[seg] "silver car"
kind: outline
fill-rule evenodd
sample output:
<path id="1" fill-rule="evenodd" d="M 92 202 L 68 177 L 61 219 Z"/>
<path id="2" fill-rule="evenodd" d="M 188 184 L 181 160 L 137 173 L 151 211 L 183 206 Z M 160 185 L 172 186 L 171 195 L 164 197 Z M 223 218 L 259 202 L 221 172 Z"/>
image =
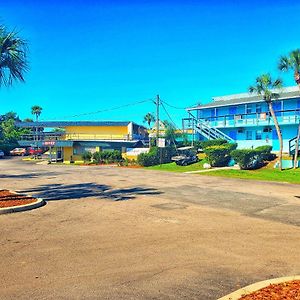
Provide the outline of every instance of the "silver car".
<path id="1" fill-rule="evenodd" d="M 0 158 L 3 158 L 4 157 L 4 153 L 1 149 L 0 151 Z"/>

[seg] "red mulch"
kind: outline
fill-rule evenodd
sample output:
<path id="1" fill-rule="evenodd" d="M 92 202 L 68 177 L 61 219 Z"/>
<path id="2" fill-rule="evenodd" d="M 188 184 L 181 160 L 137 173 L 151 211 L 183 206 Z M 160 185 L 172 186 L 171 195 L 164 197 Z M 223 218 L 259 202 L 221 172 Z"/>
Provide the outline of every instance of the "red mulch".
<path id="1" fill-rule="evenodd" d="M 35 202 L 38 200 L 35 198 L 30 197 L 18 194 L 11 193 L 10 191 L 6 190 L 0 190 L 0 208 L 10 207 L 15 206 L 23 205 Z"/>
<path id="2" fill-rule="evenodd" d="M 294 300 L 300 300 L 300 280 L 294 280 L 292 281 L 286 282 L 278 284 L 271 284 L 268 286 L 250 294 L 242 296 L 239 300 Z"/>

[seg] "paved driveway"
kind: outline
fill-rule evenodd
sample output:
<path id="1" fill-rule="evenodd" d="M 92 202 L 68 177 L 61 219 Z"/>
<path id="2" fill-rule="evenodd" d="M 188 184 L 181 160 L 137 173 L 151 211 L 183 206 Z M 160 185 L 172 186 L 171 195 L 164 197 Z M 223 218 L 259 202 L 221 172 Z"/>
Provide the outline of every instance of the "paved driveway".
<path id="1" fill-rule="evenodd" d="M 211 299 L 215 299 L 244 285 L 267 278 L 300 274 L 300 185 L 269 183 L 142 170 L 112 167 L 85 167 L 48 165 L 39 165 L 23 162 L 18 159 L 0 160 L 0 188 L 7 188 L 43 197 L 48 203 L 42 208 L 26 212 L 0 216 L 0 299 Z"/>

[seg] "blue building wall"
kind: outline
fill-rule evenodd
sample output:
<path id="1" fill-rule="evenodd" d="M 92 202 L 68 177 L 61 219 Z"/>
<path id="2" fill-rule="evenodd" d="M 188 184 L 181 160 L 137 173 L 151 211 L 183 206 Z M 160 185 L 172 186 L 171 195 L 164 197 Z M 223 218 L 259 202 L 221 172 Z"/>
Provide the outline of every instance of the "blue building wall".
<path id="1" fill-rule="evenodd" d="M 238 144 L 238 148 L 252 148 L 262 145 L 272 145 L 274 151 L 279 151 L 279 146 L 278 137 L 275 128 L 273 120 L 268 112 L 268 105 L 264 102 L 257 102 L 253 103 L 246 103 L 235 105 L 198 109 L 193 114 L 210 126 L 217 128 L 235 140 Z M 283 138 L 284 152 L 288 152 L 289 144 L 289 140 L 293 138 L 297 135 L 298 125 L 300 121 L 300 97 L 297 98 L 273 101 L 273 107 L 277 117 L 282 133 Z"/>

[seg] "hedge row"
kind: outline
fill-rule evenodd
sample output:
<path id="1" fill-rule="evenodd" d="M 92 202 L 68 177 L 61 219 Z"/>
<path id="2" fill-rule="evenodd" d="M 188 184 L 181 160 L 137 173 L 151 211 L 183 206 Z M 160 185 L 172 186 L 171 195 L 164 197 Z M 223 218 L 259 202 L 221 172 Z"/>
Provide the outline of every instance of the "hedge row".
<path id="1" fill-rule="evenodd" d="M 275 159 L 276 155 L 271 153 L 272 149 L 272 146 L 265 145 L 267 146 L 261 146 L 254 149 L 247 149 L 235 150 L 231 152 L 231 156 L 240 167 L 242 169 L 246 170 L 259 168 L 263 166 L 265 161 L 270 161 L 274 159 Z"/>
<path id="2" fill-rule="evenodd" d="M 92 158 L 94 162 L 98 164 L 105 163 L 112 163 L 119 162 L 122 160 L 122 156 L 120 151 L 116 150 L 104 150 L 106 151 L 96 152 L 92 154 L 91 152 L 86 152 L 82 154 L 82 159 L 86 162 L 90 162 Z"/>
<path id="3" fill-rule="evenodd" d="M 142 153 L 138 155 L 137 159 L 137 163 L 142 166 L 146 167 L 156 165 L 162 163 L 162 164 L 171 162 L 171 157 L 176 154 L 175 153 L 175 149 L 173 147 L 169 146 L 164 148 L 152 147 L 148 153 Z"/>
<path id="4" fill-rule="evenodd" d="M 219 167 L 228 166 L 229 163 L 231 159 L 231 152 L 236 149 L 237 145 L 236 143 L 224 143 L 224 144 L 209 146 L 203 148 L 204 154 L 205 152 L 208 161 L 211 165 L 212 166 Z"/>
<path id="5" fill-rule="evenodd" d="M 274 160 L 276 156 L 271 153 L 273 147 L 267 145 L 258 147 L 254 149 L 246 149 L 236 150 L 238 144 L 234 143 L 223 142 L 222 140 L 215 140 L 213 141 L 206 141 L 202 143 L 203 150 L 206 155 L 208 161 L 212 166 L 217 167 L 221 167 L 228 166 L 228 165 L 232 158 L 242 169 L 255 169 L 261 167 L 264 163 L 264 161 L 269 161 Z"/>

